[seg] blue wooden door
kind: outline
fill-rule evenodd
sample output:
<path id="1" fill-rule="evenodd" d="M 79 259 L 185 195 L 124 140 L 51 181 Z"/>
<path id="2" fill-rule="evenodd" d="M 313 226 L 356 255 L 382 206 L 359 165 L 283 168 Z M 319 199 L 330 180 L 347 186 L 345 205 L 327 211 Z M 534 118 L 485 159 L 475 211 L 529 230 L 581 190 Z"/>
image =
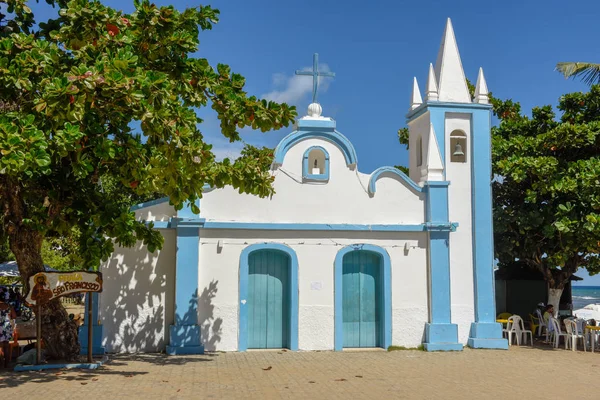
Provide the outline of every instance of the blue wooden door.
<path id="1" fill-rule="evenodd" d="M 289 347 L 290 311 L 290 259 L 288 255 L 278 250 L 265 249 L 252 252 L 249 257 L 248 302 L 248 348 L 264 349 L 269 348 L 282 348 Z"/>
<path id="2" fill-rule="evenodd" d="M 368 251 L 354 251 L 345 255 L 343 259 L 343 276 L 342 280 L 343 300 L 343 347 L 381 347 L 381 314 L 382 310 L 381 271 L 381 256 L 376 253 Z"/>

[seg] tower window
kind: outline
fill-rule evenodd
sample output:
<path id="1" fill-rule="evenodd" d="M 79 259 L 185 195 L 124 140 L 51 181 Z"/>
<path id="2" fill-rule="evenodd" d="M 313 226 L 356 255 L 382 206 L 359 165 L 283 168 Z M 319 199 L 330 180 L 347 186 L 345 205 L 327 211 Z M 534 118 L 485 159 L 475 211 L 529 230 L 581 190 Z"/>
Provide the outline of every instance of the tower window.
<path id="1" fill-rule="evenodd" d="M 329 181 L 329 154 L 325 149 L 319 146 L 313 146 L 304 152 L 303 163 L 303 179 L 309 181 Z"/>
<path id="2" fill-rule="evenodd" d="M 451 162 L 456 162 L 465 163 L 467 160 L 466 156 L 467 152 L 467 137 L 464 131 L 458 130 L 453 130 L 450 135 L 450 146 Z"/>

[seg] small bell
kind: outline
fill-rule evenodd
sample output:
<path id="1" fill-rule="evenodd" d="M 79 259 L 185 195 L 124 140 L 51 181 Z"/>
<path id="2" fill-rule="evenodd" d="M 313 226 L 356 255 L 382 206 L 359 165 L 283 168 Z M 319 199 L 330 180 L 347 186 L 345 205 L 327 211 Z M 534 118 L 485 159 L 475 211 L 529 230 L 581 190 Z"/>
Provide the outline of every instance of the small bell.
<path id="1" fill-rule="evenodd" d="M 461 157 L 465 155 L 460 144 L 461 143 L 456 143 L 454 151 L 453 156 Z"/>
<path id="2" fill-rule="evenodd" d="M 316 159 L 314 161 L 314 168 L 318 168 L 318 163 Z"/>

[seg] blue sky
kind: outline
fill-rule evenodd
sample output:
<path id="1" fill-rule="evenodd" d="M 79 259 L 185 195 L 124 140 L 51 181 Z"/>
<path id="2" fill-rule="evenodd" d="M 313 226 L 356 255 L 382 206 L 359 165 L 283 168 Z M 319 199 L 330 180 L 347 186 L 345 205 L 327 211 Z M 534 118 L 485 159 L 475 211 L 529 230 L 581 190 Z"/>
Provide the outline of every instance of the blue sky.
<path id="1" fill-rule="evenodd" d="M 413 76 L 417 76 L 422 92 L 426 81 L 428 64 L 435 61 L 447 17 L 452 20 L 466 75 L 474 82 L 479 66 L 483 67 L 489 88 L 497 97 L 518 100 L 527 112 L 535 105 L 556 104 L 560 95 L 568 92 L 587 90 L 579 81 L 566 80 L 553 70 L 558 61 L 600 61 L 600 50 L 597 39 L 600 27 L 597 23 L 597 1 L 579 1 L 575 7 L 564 1 L 544 0 L 487 2 L 481 1 L 402 1 L 308 0 L 291 2 L 287 0 L 215 0 L 208 3 L 221 10 L 221 22 L 212 30 L 201 34 L 199 56 L 206 58 L 213 64 L 224 63 L 247 78 L 248 93 L 286 101 L 297 106 L 300 115 L 304 115 L 311 96 L 312 80 L 307 77 L 294 77 L 294 70 L 312 66 L 312 53 L 318 52 L 322 63 L 337 75 L 323 84 L 319 97 L 325 115 L 336 119 L 338 129 L 353 142 L 357 150 L 359 171 L 368 173 L 383 165 L 406 164 L 407 154 L 397 141 L 396 130 L 405 125 Z M 235 156 L 241 146 L 229 144 L 218 132 L 218 122 L 210 111 L 201 113 L 207 121 L 202 128 L 207 140 L 214 144 L 215 153 L 221 156 Z M 244 139 L 253 144 L 274 147 L 290 128 L 274 132 L 244 132 Z M 133 2 L 109 0 L 104 2 L 129 13 L 133 8 Z M 197 5 L 186 1 L 156 1 L 156 4 L 174 4 L 179 8 Z M 600 284 L 599 276 L 585 279 L 584 284 Z"/>

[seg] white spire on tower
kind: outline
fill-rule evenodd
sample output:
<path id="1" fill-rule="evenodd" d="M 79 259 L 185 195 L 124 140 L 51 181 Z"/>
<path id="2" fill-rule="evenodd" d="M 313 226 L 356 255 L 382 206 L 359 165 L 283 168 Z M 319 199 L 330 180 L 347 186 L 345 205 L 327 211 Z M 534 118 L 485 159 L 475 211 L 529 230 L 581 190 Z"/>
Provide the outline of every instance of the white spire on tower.
<path id="1" fill-rule="evenodd" d="M 474 103 L 487 104 L 489 103 L 488 92 L 487 84 L 484 76 L 482 68 L 480 67 L 476 85 Z"/>
<path id="2" fill-rule="evenodd" d="M 426 88 L 426 100 L 429 101 L 437 101 L 438 99 L 438 89 L 437 80 L 434 71 L 433 65 L 430 63 L 429 73 Z"/>
<path id="3" fill-rule="evenodd" d="M 452 102 L 471 103 L 471 99 L 468 88 L 455 36 L 450 18 L 448 18 L 446 27 L 443 36 L 435 67 L 435 73 L 438 83 L 439 100 L 442 101 Z"/>
<path id="4" fill-rule="evenodd" d="M 423 103 L 416 77 L 414 79 L 413 85 L 413 89 L 411 99 L 411 110 L 415 109 Z"/>
<path id="5" fill-rule="evenodd" d="M 430 128 L 427 149 L 425 166 L 422 171 L 423 181 L 444 181 L 444 168 L 439 147 L 434 129 L 433 124 L 430 124 Z"/>

